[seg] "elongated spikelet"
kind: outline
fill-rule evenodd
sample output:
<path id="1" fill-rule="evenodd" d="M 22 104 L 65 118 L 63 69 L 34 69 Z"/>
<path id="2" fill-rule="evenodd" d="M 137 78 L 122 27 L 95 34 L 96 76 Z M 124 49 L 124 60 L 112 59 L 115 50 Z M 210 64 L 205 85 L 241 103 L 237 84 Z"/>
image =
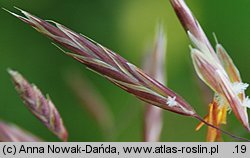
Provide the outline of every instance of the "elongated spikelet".
<path id="1" fill-rule="evenodd" d="M 65 53 L 70 56 L 74 58 L 88 67 L 88 68 L 101 75 L 116 85 L 128 92 L 134 95 L 138 98 L 146 102 L 151 104 L 176 113 L 189 116 L 195 116 L 196 114 L 192 107 L 179 96 L 171 90 L 167 88 L 157 81 L 146 74 L 140 69 L 112 51 L 84 36 L 76 33 L 58 23 L 50 21 L 55 24 L 55 26 L 39 18 L 34 16 L 27 12 L 19 9 L 26 17 L 23 17 L 11 12 L 10 13 L 33 27 L 38 31 L 43 34 L 47 36 L 57 43 L 66 48 L 72 51 L 72 53 L 66 52 Z M 174 105 L 168 105 L 168 98 L 174 98 Z"/>
<path id="2" fill-rule="evenodd" d="M 191 53 L 193 61 L 194 66 L 198 75 L 215 93 L 223 101 L 224 105 L 219 105 L 222 106 L 228 105 L 228 109 L 232 109 L 232 110 L 236 117 L 249 132 L 250 130 L 247 111 L 248 103 L 248 97 L 245 97 L 245 91 L 249 84 L 242 83 L 239 71 L 234 64 L 232 60 L 223 47 L 219 44 L 217 39 L 216 51 L 214 50 L 204 32 L 200 26 L 198 22 L 186 4 L 184 0 L 170 0 L 171 3 L 177 15 L 193 44 L 196 48 L 191 48 Z"/>
<path id="3" fill-rule="evenodd" d="M 11 70 L 7 70 L 11 76 L 16 89 L 21 98 L 28 109 L 52 132 L 60 138 L 61 140 L 66 141 L 68 136 L 67 132 L 63 124 L 63 122 L 58 111 L 57 110 L 55 106 L 49 98 L 45 98 L 42 94 L 40 90 L 34 85 L 30 84 L 21 74 L 16 71 Z"/>

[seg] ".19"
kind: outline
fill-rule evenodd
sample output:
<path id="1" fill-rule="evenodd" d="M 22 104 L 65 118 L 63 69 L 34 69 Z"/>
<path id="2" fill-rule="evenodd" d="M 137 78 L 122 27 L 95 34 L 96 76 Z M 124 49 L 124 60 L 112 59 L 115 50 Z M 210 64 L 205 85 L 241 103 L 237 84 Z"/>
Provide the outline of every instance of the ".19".
<path id="1" fill-rule="evenodd" d="M 237 153 L 246 153 L 247 147 L 246 149 L 246 145 L 237 145 L 235 146 L 236 152 Z"/>

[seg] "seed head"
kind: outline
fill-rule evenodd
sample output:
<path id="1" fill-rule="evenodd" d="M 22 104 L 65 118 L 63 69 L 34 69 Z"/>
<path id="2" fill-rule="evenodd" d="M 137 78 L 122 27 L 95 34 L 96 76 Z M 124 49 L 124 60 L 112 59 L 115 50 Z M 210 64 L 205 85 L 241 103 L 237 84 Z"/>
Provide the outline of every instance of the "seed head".
<path id="1" fill-rule="evenodd" d="M 67 141 L 67 137 L 68 135 L 66 130 L 63 124 L 63 122 L 58 111 L 57 110 L 55 106 L 50 99 L 49 97 L 45 98 L 42 94 L 40 90 L 34 85 L 30 84 L 21 74 L 16 71 L 11 70 L 9 69 L 8 71 L 12 79 L 16 89 L 21 98 L 28 109 L 52 132 L 64 141 Z"/>

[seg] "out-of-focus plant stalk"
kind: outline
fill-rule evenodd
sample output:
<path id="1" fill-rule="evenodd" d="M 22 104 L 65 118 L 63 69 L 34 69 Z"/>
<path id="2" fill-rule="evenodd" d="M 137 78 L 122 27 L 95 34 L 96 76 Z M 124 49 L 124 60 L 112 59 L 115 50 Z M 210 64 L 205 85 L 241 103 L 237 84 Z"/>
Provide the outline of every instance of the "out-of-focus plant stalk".
<path id="1" fill-rule="evenodd" d="M 157 29 L 156 39 L 154 45 L 153 50 L 150 51 L 150 54 L 147 54 L 146 59 L 144 65 L 144 71 L 149 74 L 152 78 L 154 78 L 158 81 L 163 84 L 166 82 L 165 77 L 165 73 L 166 69 L 165 65 L 166 44 L 166 40 L 165 35 L 163 30 L 163 26 L 159 26 Z M 146 104 L 144 116 L 144 141 L 151 142 L 156 142 L 160 140 L 161 131 L 162 131 L 163 122 L 162 113 L 162 109 L 158 107 L 154 106 L 150 104 Z"/>
<path id="2" fill-rule="evenodd" d="M 52 132 L 64 141 L 67 141 L 68 135 L 66 129 L 63 124 L 62 117 L 61 119 L 60 115 L 55 106 L 50 99 L 49 97 L 45 98 L 41 92 L 36 86 L 29 83 L 21 74 L 16 71 L 11 70 L 7 70 L 12 78 L 14 84 L 17 91 L 27 108 Z"/>
<path id="3" fill-rule="evenodd" d="M 7 123 L 3 121 L 0 121 L 0 142 L 39 142 L 43 141 L 39 138 L 28 132 L 13 124 Z"/>
<path id="4" fill-rule="evenodd" d="M 93 86 L 90 81 L 87 80 L 87 79 L 80 75 L 80 72 L 73 72 L 75 73 L 70 73 L 68 76 L 68 81 L 70 86 L 80 101 L 82 106 L 83 106 L 96 121 L 101 129 L 103 133 L 104 138 L 109 141 L 114 139 L 115 134 L 115 130 L 114 123 L 113 115 L 106 103 L 99 93 L 97 92 Z"/>

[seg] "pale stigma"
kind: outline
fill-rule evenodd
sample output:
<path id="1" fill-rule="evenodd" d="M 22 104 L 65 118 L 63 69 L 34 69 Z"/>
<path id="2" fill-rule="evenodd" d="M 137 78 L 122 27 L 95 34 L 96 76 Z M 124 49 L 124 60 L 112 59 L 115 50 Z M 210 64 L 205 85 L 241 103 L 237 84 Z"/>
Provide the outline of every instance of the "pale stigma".
<path id="1" fill-rule="evenodd" d="M 249 108 L 250 108 L 250 100 L 248 96 L 243 100 L 243 106 Z"/>
<path id="2" fill-rule="evenodd" d="M 240 82 L 236 82 L 232 83 L 232 84 L 234 92 L 238 95 L 238 94 L 242 93 L 248 88 L 249 84 Z"/>
<path id="3" fill-rule="evenodd" d="M 173 107 L 173 106 L 177 106 L 178 103 L 175 101 L 176 97 L 175 95 L 174 97 L 168 96 L 166 104 L 167 102 L 168 106 Z"/>

